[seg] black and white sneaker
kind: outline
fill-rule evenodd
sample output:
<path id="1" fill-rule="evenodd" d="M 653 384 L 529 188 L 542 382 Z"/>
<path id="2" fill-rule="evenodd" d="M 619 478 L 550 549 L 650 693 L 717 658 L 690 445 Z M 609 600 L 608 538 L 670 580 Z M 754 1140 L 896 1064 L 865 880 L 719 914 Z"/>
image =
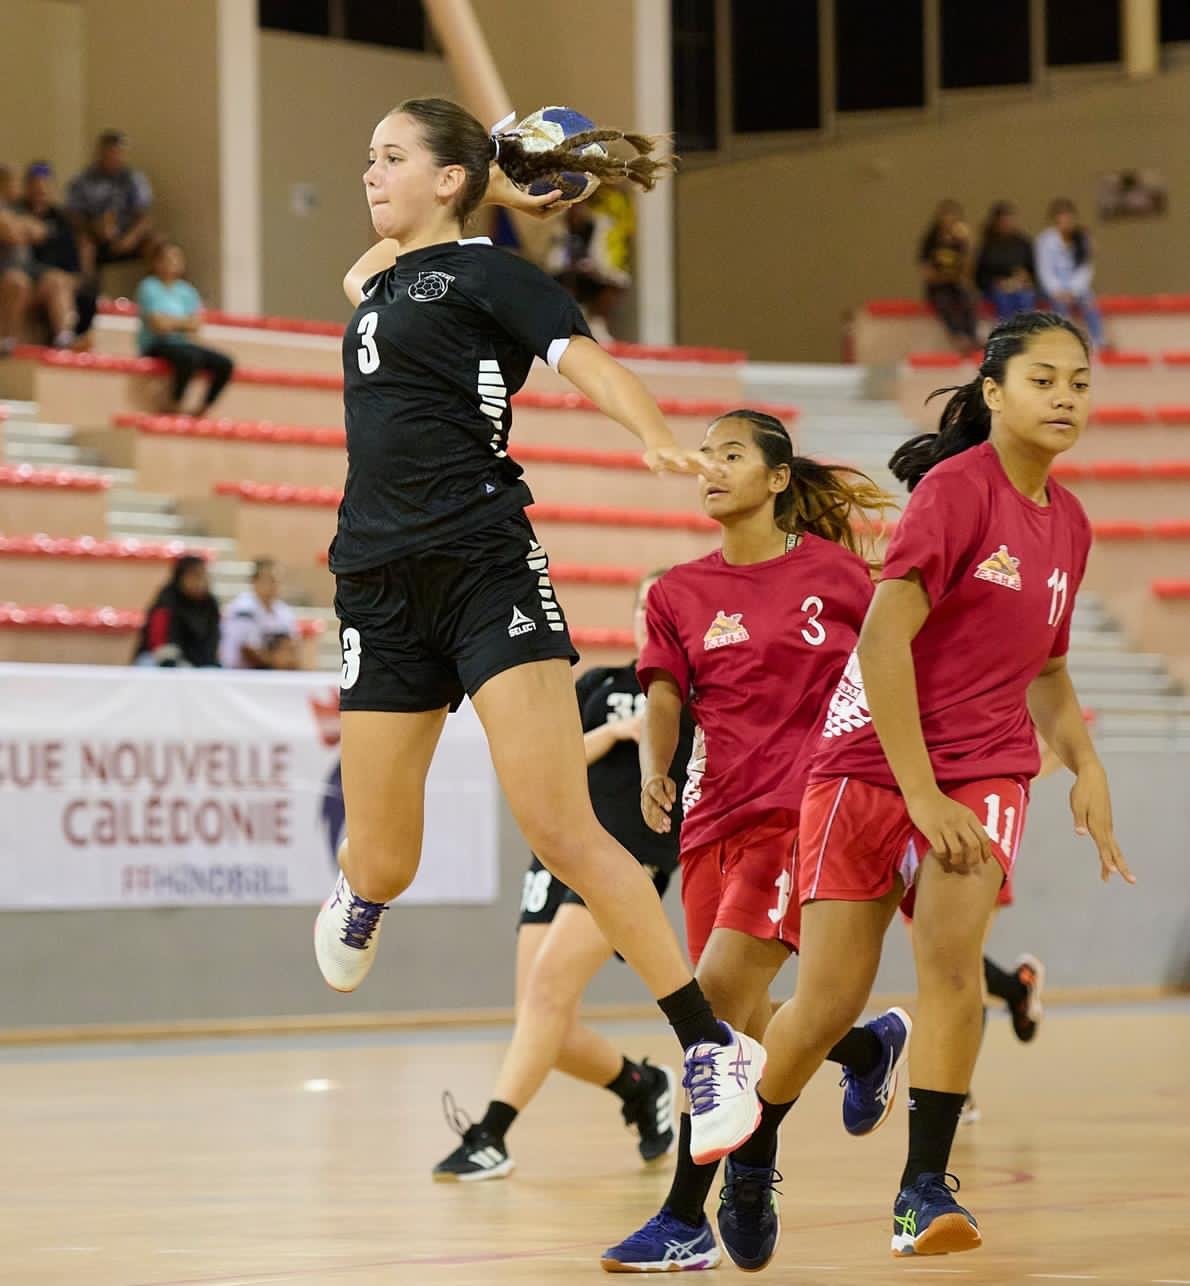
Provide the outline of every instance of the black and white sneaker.
<path id="1" fill-rule="evenodd" d="M 458 1108 L 450 1092 L 443 1092 L 443 1107 L 447 1122 L 461 1138 L 461 1144 L 433 1168 L 432 1177 L 435 1182 L 473 1182 L 504 1178 L 514 1169 L 515 1163 L 509 1155 L 503 1140 L 481 1125 L 472 1122 L 465 1112 Z"/>
<path id="2" fill-rule="evenodd" d="M 647 1088 L 639 1095 L 623 1104 L 622 1111 L 625 1123 L 639 1131 L 638 1149 L 643 1160 L 648 1163 L 657 1160 L 669 1153 L 675 1145 L 675 1082 L 673 1072 L 667 1067 L 652 1066 L 646 1058 L 641 1064 L 641 1070 L 648 1083 Z"/>

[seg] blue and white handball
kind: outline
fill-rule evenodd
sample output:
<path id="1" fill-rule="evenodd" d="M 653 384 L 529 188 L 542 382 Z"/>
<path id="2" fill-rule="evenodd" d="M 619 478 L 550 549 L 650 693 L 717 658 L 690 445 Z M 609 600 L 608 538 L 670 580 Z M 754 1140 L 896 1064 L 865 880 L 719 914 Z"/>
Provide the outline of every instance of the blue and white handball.
<path id="1" fill-rule="evenodd" d="M 550 106 L 534 111 L 513 128 L 525 153 L 544 152 L 562 145 L 566 139 L 596 129 L 596 123 L 578 111 L 562 106 Z M 575 203 L 590 197 L 600 185 L 600 178 L 583 172 L 566 171 L 534 180 L 526 189 L 533 195 L 542 195 L 556 189 L 562 192 L 561 201 Z M 600 143 L 590 143 L 581 149 L 580 155 L 607 156 L 606 148 Z"/>

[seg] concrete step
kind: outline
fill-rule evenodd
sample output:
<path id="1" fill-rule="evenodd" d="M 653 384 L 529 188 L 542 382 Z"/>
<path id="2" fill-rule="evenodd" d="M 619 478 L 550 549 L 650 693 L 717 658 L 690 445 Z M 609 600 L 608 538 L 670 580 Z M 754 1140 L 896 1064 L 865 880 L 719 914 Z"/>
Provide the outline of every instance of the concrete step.
<path id="1" fill-rule="evenodd" d="M 30 441 L 53 442 L 68 444 L 74 442 L 75 428 L 69 425 L 46 423 L 35 420 L 22 421 L 9 419 L 4 430 L 9 445 L 15 441 Z"/>
<path id="2" fill-rule="evenodd" d="M 14 399 L 0 399 L 0 416 L 5 417 L 10 426 L 17 422 L 37 419 L 37 403 L 33 402 Z"/>
<path id="3" fill-rule="evenodd" d="M 117 487 L 115 484 L 109 493 L 109 508 L 113 511 L 131 512 L 174 513 L 175 503 L 174 497 L 152 493 L 146 493 L 125 487 Z M 135 481 L 134 471 L 122 471 L 130 474 Z"/>
<path id="4" fill-rule="evenodd" d="M 16 463 L 25 463 L 60 468 L 76 468 L 81 465 L 99 465 L 102 459 L 97 452 L 68 443 L 37 439 L 13 439 L 7 438 L 5 452 L 8 461 Z"/>
<path id="5" fill-rule="evenodd" d="M 173 513 L 168 512 L 109 510 L 108 524 L 113 536 L 136 536 L 140 538 L 174 538 L 186 532 L 187 525 L 185 519 Z"/>
<path id="6" fill-rule="evenodd" d="M 1133 671 L 1113 672 L 1092 669 L 1083 670 L 1078 667 L 1076 660 L 1072 657 L 1070 667 L 1072 680 L 1081 699 L 1088 704 L 1094 705 L 1099 695 L 1104 693 L 1120 696 L 1127 694 L 1177 695 L 1178 689 L 1168 675 Z"/>

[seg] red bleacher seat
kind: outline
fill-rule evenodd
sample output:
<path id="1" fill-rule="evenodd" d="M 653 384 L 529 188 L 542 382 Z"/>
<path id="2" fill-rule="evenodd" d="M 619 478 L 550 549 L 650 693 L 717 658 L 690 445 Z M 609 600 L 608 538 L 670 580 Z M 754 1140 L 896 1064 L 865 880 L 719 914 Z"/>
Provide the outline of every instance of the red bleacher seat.
<path id="1" fill-rule="evenodd" d="M 1190 601 L 1190 579 L 1167 579 L 1153 582 L 1151 589 L 1154 595 L 1160 599 L 1169 600 L 1181 599 Z"/>
<path id="2" fill-rule="evenodd" d="M 0 466 L 0 486 L 53 490 L 88 491 L 104 491 L 110 487 L 110 480 L 98 475 L 85 474 L 69 470 L 42 469 L 28 464 Z"/>
<path id="3" fill-rule="evenodd" d="M 194 546 L 184 541 L 147 543 L 132 539 L 107 540 L 90 536 L 76 537 L 57 537 L 42 533 L 23 536 L 0 535 L 0 557 L 33 557 L 120 561 L 171 562 L 184 555 L 194 555 L 209 559 L 215 555 L 208 549 Z"/>

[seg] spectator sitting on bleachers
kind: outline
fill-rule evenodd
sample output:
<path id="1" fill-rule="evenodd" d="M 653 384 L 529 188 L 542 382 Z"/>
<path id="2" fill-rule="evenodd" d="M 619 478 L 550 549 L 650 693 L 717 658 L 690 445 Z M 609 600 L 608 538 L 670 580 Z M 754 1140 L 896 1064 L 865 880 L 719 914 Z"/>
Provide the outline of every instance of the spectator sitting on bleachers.
<path id="1" fill-rule="evenodd" d="M 183 251 L 173 242 L 164 242 L 157 247 L 153 260 L 153 274 L 141 281 L 136 297 L 140 315 L 139 350 L 144 355 L 164 359 L 173 367 L 172 390 L 166 409 L 171 412 L 179 412 L 185 391 L 190 381 L 200 369 L 209 372 L 210 383 L 199 413 L 206 413 L 233 375 L 234 363 L 223 353 L 194 344 L 189 337 L 197 333 L 201 325 L 202 301 L 195 287 L 183 278 L 186 266 Z"/>
<path id="2" fill-rule="evenodd" d="M 610 329 L 610 319 L 632 282 L 631 266 L 634 213 L 631 198 L 623 191 L 604 184 L 589 200 L 570 207 L 563 222 L 564 233 L 551 250 L 547 269 L 581 306 L 596 341 L 607 342 L 614 338 Z"/>
<path id="3" fill-rule="evenodd" d="M 1091 285 L 1094 273 L 1092 250 L 1088 232 L 1079 222 L 1075 204 L 1066 197 L 1052 201 L 1049 211 L 1050 225 L 1037 236 L 1035 249 L 1038 277 L 1043 292 L 1057 313 L 1069 317 L 1079 314 L 1096 350 L 1104 347 L 1104 333 L 1097 301 Z"/>
<path id="4" fill-rule="evenodd" d="M 11 166 L 0 164 L 0 357 L 6 356 L 18 344 L 20 332 L 30 301 L 31 285 L 28 269 L 30 254 L 28 245 L 29 231 L 26 222 L 15 209 L 16 176 Z"/>
<path id="5" fill-rule="evenodd" d="M 961 353 L 967 354 L 978 349 L 975 302 L 968 282 L 970 274 L 971 242 L 961 206 L 955 200 L 943 200 L 938 205 L 932 222 L 921 240 L 918 255 L 927 300 Z"/>
<path id="6" fill-rule="evenodd" d="M 92 164 L 72 179 L 67 190 L 67 206 L 76 223 L 82 267 L 87 278 L 94 276 L 98 267 L 108 263 L 125 262 L 148 254 L 152 250 L 153 230 L 149 212 L 152 204 L 152 191 L 145 174 L 128 166 L 125 135 L 119 130 L 106 130 L 98 137 Z"/>
<path id="7" fill-rule="evenodd" d="M 147 610 L 133 659 L 134 664 L 144 666 L 187 667 L 215 667 L 219 666 L 220 616 L 218 603 L 210 588 L 207 566 L 203 557 L 184 554 L 175 562 L 170 579 L 155 597 Z"/>
<path id="8" fill-rule="evenodd" d="M 1022 230 L 1015 205 L 1008 201 L 999 201 L 992 206 L 985 226 L 975 274 L 976 284 L 983 295 L 995 308 L 997 320 L 1007 320 L 1019 312 L 1033 310 L 1036 306 L 1035 272 L 1032 242 Z"/>
<path id="9" fill-rule="evenodd" d="M 15 208 L 26 217 L 30 230 L 30 261 L 25 268 L 33 281 L 33 304 L 43 312 L 48 323 L 50 340 L 55 348 L 73 347 L 79 337 L 89 331 L 96 309 L 96 295 L 93 285 L 80 278 L 80 260 L 73 226 L 65 211 L 53 201 L 53 171 L 48 162 L 38 161 L 27 166 L 22 197 Z"/>
<path id="10" fill-rule="evenodd" d="M 222 666 L 227 669 L 258 669 L 291 670 L 300 668 L 297 644 L 298 634 L 297 620 L 292 610 L 279 596 L 280 585 L 275 562 L 269 558 L 255 562 L 251 587 L 238 594 L 225 609 L 222 624 L 220 656 Z"/>

